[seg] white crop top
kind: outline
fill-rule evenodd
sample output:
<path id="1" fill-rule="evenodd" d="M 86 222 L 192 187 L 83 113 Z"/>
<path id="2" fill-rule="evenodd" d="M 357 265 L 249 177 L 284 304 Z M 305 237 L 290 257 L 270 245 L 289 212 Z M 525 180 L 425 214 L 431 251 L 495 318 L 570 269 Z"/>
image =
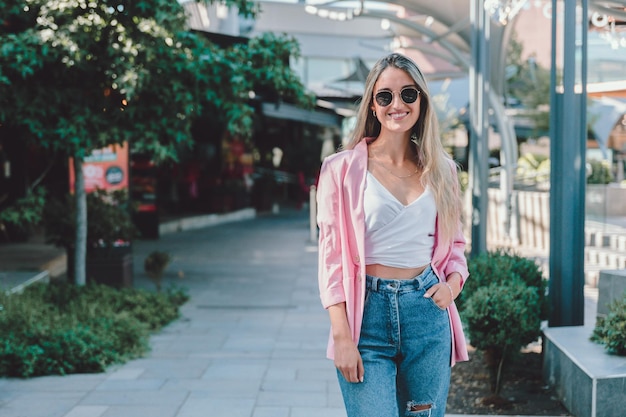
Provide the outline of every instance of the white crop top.
<path id="1" fill-rule="evenodd" d="M 422 195 L 406 206 L 399 201 L 368 171 L 364 196 L 365 228 L 365 264 L 379 264 L 392 267 L 403 268 L 414 268 L 430 264 L 434 246 L 436 215 L 436 202 L 428 186 Z"/>

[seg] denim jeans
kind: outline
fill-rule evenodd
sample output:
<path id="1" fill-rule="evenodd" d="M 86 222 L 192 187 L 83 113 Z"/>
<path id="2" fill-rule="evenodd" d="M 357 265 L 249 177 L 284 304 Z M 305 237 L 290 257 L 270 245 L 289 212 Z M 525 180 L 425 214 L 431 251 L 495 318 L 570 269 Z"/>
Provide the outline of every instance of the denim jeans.
<path id="1" fill-rule="evenodd" d="M 391 280 L 368 276 L 363 322 L 358 346 L 364 365 L 364 381 L 360 383 L 348 383 L 338 371 L 338 377 L 348 417 L 398 417 L 417 416 L 444 417 L 450 379 L 451 332 L 447 310 L 440 309 L 432 299 L 423 297 L 426 290 L 440 281 L 429 266 L 423 273 L 410 280 Z M 412 411 L 413 406 L 427 409 L 419 411 Z"/>

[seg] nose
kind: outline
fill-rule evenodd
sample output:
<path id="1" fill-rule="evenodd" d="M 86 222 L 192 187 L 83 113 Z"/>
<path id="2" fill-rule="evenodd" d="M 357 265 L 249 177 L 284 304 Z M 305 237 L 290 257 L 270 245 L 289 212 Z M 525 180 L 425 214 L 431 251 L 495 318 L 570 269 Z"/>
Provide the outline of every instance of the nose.
<path id="1" fill-rule="evenodd" d="M 403 106 L 405 104 L 401 97 L 401 93 L 397 92 L 399 93 L 393 93 L 392 95 L 392 99 L 391 106 L 394 108 Z"/>
<path id="2" fill-rule="evenodd" d="M 397 93 L 393 93 L 391 96 L 391 107 L 394 108 L 404 107 L 406 104 L 402 98 L 402 93 L 398 92 Z"/>

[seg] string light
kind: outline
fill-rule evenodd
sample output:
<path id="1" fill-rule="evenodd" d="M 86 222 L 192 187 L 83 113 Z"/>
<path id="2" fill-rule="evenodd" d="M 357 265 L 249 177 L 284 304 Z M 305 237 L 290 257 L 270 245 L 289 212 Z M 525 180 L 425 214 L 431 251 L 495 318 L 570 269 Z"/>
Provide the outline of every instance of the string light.
<path id="1" fill-rule="evenodd" d="M 485 0 L 484 7 L 487 12 L 491 17 L 494 20 L 503 26 L 507 24 L 515 17 L 525 4 L 527 0 Z"/>

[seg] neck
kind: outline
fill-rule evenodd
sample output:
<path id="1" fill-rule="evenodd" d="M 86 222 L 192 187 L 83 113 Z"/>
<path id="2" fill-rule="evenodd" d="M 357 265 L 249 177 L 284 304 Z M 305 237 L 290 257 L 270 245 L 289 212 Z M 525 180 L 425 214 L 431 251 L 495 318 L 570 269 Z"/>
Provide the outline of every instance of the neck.
<path id="1" fill-rule="evenodd" d="M 392 135 L 381 135 L 370 145 L 370 156 L 389 161 L 394 164 L 401 164 L 403 161 L 415 159 L 415 145 L 410 140 L 410 136 L 406 134 Z"/>

